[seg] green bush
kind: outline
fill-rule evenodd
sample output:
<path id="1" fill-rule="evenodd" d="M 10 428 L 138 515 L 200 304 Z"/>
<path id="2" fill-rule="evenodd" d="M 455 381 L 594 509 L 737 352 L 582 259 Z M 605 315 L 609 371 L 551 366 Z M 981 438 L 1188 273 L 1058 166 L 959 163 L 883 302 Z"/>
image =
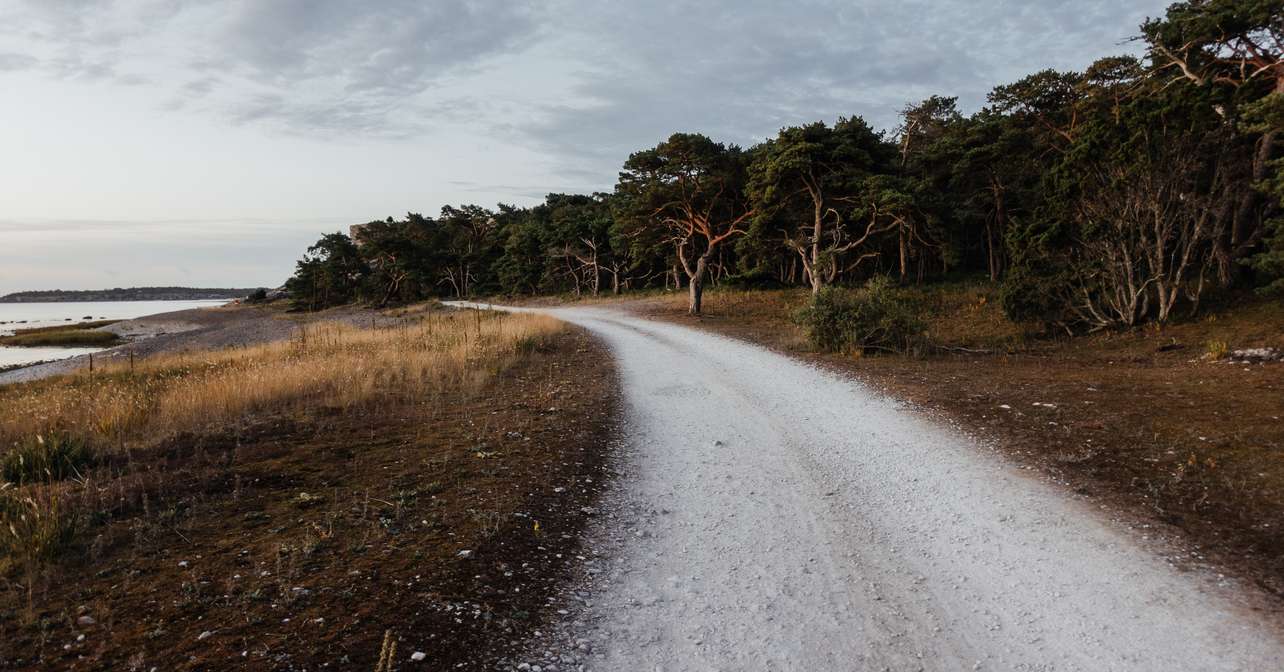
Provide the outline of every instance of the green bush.
<path id="1" fill-rule="evenodd" d="M 18 484 L 50 480 L 60 480 L 82 473 L 93 461 L 92 451 L 83 441 L 66 435 L 55 434 L 48 436 L 36 436 L 20 443 L 6 454 L 0 462 L 0 472 L 7 481 Z"/>
<path id="2" fill-rule="evenodd" d="M 890 351 L 904 353 L 915 351 L 922 345 L 926 325 L 920 316 L 917 304 L 906 297 L 885 276 L 876 276 L 858 290 L 829 287 L 822 289 L 813 299 L 811 304 L 800 311 L 795 318 L 807 329 L 812 344 L 819 349 L 832 352 L 845 352 Z"/>
<path id="3" fill-rule="evenodd" d="M 1034 269 L 1024 266 L 1013 266 L 1004 278 L 1000 291 L 1000 302 L 1006 318 L 1018 323 L 1050 324 L 1066 320 L 1069 316 L 1064 298 L 1071 281 L 1064 274 L 1046 269 Z"/>

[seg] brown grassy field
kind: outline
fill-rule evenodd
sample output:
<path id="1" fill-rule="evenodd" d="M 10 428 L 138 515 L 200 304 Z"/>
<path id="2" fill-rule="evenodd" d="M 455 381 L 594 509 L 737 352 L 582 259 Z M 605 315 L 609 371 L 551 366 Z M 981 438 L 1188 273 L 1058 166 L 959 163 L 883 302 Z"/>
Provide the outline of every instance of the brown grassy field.
<path id="1" fill-rule="evenodd" d="M 7 482 L 0 489 L 0 667 L 25 669 L 206 669 L 232 661 L 261 669 L 295 669 L 340 661 L 372 669 L 388 630 L 404 656 L 423 650 L 439 665 L 502 655 L 506 647 L 489 640 L 510 640 L 539 623 L 544 601 L 569 563 L 576 530 L 597 491 L 615 407 L 615 382 L 605 353 L 583 333 L 541 316 L 422 310 L 404 314 L 394 324 L 368 330 L 335 323 L 309 325 L 289 341 L 236 349 L 163 355 L 45 381 L 0 387 L 0 443 Z"/>
<path id="2" fill-rule="evenodd" d="M 859 357 L 815 352 L 790 316 L 810 299 L 808 291 L 711 291 L 701 319 L 685 316 L 685 295 L 658 296 L 635 304 L 644 313 L 760 343 L 856 376 L 877 389 L 912 402 L 996 442 L 1008 455 L 1075 491 L 1134 517 L 1141 536 L 1171 538 L 1190 550 L 1175 562 L 1212 565 L 1238 573 L 1284 599 L 1284 421 L 1284 362 L 1236 363 L 1224 355 L 1239 348 L 1284 347 L 1284 304 L 1245 296 L 1195 318 L 1164 326 L 1075 337 L 1043 337 L 1002 317 L 995 288 L 985 283 L 964 283 L 943 287 L 905 290 L 923 304 L 932 349 L 924 356 L 880 355 Z"/>
<path id="3" fill-rule="evenodd" d="M 245 413 L 323 404 L 347 407 L 433 389 L 472 390 L 520 355 L 520 350 L 560 328 L 553 318 L 479 313 L 468 314 L 440 313 L 381 329 L 363 329 L 335 322 L 302 325 L 293 339 L 245 348 L 160 355 L 131 364 L 123 362 L 46 382 L 37 382 L 0 389 L 0 403 L 7 411 L 0 420 L 0 446 L 44 433 L 70 434 L 110 451 L 124 450 L 134 443 L 219 427 Z"/>

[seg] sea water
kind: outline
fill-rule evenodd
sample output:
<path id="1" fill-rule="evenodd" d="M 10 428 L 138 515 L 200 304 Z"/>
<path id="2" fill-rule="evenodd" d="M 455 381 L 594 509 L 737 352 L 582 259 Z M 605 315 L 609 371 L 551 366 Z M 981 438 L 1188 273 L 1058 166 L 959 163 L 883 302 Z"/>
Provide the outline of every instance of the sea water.
<path id="1" fill-rule="evenodd" d="M 223 305 L 227 300 L 124 301 L 21 303 L 0 303 L 0 335 L 10 335 L 17 329 L 70 325 L 86 321 L 131 319 L 161 313 Z M 0 368 L 23 364 L 67 358 L 97 351 L 101 348 L 78 348 L 44 347 L 26 348 L 0 347 Z"/>

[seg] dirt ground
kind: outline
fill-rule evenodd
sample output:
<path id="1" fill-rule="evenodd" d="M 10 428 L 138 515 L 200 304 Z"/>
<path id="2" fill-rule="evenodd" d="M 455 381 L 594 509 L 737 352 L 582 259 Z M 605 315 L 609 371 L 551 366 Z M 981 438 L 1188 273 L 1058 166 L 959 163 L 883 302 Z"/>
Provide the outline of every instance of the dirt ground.
<path id="1" fill-rule="evenodd" d="M 1019 463 L 1124 516 L 1145 538 L 1161 538 L 1186 551 L 1173 562 L 1181 566 L 1210 566 L 1255 583 L 1279 599 L 1270 607 L 1278 616 L 1284 608 L 1284 362 L 1247 363 L 1205 356 L 1219 341 L 1231 349 L 1266 346 L 1284 349 L 1284 305 L 1250 298 L 1180 325 L 1072 338 L 1037 338 L 1003 321 L 989 289 L 967 288 L 930 302 L 929 337 L 944 349 L 914 357 L 889 355 L 855 357 L 814 352 L 789 316 L 809 298 L 805 292 L 714 292 L 706 298 L 704 317 L 687 317 L 683 296 L 655 297 L 627 304 L 646 314 L 756 342 L 841 371 L 989 440 Z"/>
<path id="2" fill-rule="evenodd" d="M 427 417 L 393 408 L 372 415 L 320 410 L 306 417 L 272 417 L 220 437 L 190 437 L 129 458 L 153 469 L 128 476 L 143 483 L 142 499 L 113 502 L 116 483 L 103 481 L 97 487 L 110 515 L 87 534 L 82 560 L 64 562 L 37 584 L 32 613 L 18 581 L 0 582 L 0 668 L 34 670 L 375 669 L 387 632 L 396 644 L 395 669 L 487 669 L 547 618 L 547 602 L 576 560 L 578 536 L 607 477 L 618 404 L 618 385 L 608 352 L 582 331 L 570 330 L 521 365 L 500 374 L 480 395 L 429 399 Z"/>

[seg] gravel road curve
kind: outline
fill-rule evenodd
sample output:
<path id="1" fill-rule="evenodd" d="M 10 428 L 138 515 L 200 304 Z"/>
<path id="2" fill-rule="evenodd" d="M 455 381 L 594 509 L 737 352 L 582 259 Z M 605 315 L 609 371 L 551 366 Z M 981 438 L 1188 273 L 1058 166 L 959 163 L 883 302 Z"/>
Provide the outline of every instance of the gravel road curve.
<path id="1" fill-rule="evenodd" d="M 601 307 L 543 310 L 589 329 L 607 342 L 617 358 L 624 385 L 629 446 L 619 465 L 621 476 L 589 531 L 583 578 L 557 606 L 565 621 L 536 641 L 519 668 L 613 670 L 1284 670 L 1284 636 L 1249 608 L 1255 595 L 1211 572 L 1178 572 L 1155 547 L 1143 547 L 1137 532 L 1109 520 L 1091 505 L 1011 465 L 957 430 L 925 417 L 850 380 L 742 342 Z"/>

